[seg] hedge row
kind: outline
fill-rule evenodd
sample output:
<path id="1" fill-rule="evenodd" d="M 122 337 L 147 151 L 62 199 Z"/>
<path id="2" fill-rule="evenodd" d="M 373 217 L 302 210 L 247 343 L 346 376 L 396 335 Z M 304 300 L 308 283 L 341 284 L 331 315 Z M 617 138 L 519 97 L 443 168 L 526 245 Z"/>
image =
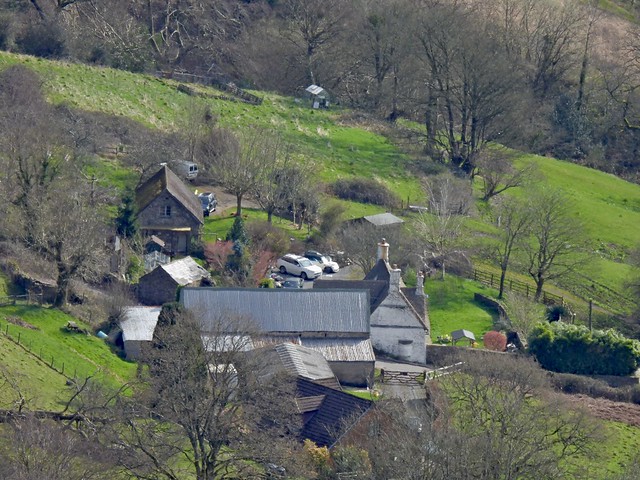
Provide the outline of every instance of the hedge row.
<path id="1" fill-rule="evenodd" d="M 584 326 L 571 325 L 560 322 L 542 323 L 535 327 L 529 338 L 529 350 L 537 359 L 543 368 L 553 371 L 578 374 L 617 375 L 628 375 L 634 373 L 640 364 L 640 342 L 626 338 L 613 330 L 595 330 L 591 332 Z"/>

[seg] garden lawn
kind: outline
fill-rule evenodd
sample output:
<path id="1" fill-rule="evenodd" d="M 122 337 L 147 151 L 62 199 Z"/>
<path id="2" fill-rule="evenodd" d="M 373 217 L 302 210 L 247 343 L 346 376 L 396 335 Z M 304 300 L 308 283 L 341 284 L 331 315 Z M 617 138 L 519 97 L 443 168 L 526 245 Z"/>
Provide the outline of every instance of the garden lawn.
<path id="1" fill-rule="evenodd" d="M 202 230 L 202 238 L 204 242 L 215 242 L 218 238 L 225 240 L 228 233 L 234 223 L 236 207 L 232 207 L 224 211 L 219 215 L 213 215 L 209 217 L 205 217 L 205 224 Z M 298 229 L 288 220 L 273 215 L 272 221 L 274 226 L 285 230 L 289 236 L 302 241 L 306 240 L 308 233 L 306 225 L 301 229 Z M 242 208 L 242 215 L 245 222 L 245 228 L 250 222 L 257 221 L 267 222 L 267 213 L 259 209 Z"/>
<path id="2" fill-rule="evenodd" d="M 0 308 L 0 328 L 5 332 L 8 326 L 9 335 L 16 340 L 20 335 L 20 343 L 42 358 L 48 365 L 53 361 L 56 368 L 62 369 L 63 365 L 65 374 L 82 380 L 89 376 L 93 376 L 98 380 L 111 387 L 118 387 L 134 378 L 137 364 L 124 360 L 112 352 L 107 343 L 92 334 L 88 335 L 68 332 L 64 327 L 70 321 L 74 321 L 81 327 L 91 329 L 72 317 L 56 309 L 33 306 L 9 306 Z M 35 330 L 15 325 L 5 320 L 9 316 L 15 316 L 39 329 Z"/>
<path id="3" fill-rule="evenodd" d="M 429 297 L 428 303 L 429 307 L 429 316 L 431 324 L 431 337 L 434 343 L 439 335 L 450 334 L 453 330 L 464 329 L 473 332 L 479 344 L 482 345 L 482 339 L 485 333 L 491 330 L 494 322 L 497 318 L 497 314 L 479 303 L 473 300 L 474 293 L 482 293 L 496 297 L 497 292 L 473 281 L 451 275 L 447 275 L 444 280 L 430 278 L 425 281 L 425 290 Z"/>

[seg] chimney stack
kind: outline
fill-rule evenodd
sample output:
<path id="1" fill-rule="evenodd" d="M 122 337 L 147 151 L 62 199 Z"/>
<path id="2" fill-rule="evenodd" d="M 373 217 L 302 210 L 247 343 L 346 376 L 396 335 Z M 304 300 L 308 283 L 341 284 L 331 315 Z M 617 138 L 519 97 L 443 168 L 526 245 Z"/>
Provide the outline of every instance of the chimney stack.
<path id="1" fill-rule="evenodd" d="M 378 260 L 382 260 L 388 263 L 389 259 L 389 244 L 386 242 L 385 238 L 382 238 L 380 243 L 378 243 Z"/>
<path id="2" fill-rule="evenodd" d="M 417 274 L 415 295 L 424 297 L 425 296 L 424 287 L 424 276 L 423 274 L 420 270 Z"/>
<path id="3" fill-rule="evenodd" d="M 389 272 L 390 277 L 389 280 L 389 293 L 395 293 L 399 292 L 400 288 L 401 276 L 401 270 L 396 266 L 398 265 L 393 265 Z"/>

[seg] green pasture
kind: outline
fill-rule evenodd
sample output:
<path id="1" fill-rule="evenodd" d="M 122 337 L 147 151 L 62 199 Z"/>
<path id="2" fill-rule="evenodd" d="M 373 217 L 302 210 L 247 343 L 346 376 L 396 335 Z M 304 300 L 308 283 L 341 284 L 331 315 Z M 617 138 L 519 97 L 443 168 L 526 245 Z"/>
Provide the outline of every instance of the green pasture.
<path id="1" fill-rule="evenodd" d="M 6 330 L 13 339 L 20 339 L 20 343 L 42 358 L 48 365 L 52 362 L 59 371 L 64 366 L 64 373 L 69 376 L 83 379 L 89 376 L 93 376 L 110 386 L 119 386 L 134 378 L 136 370 L 136 364 L 122 359 L 113 352 L 105 341 L 96 337 L 90 327 L 84 325 L 78 320 L 56 309 L 35 306 L 18 305 L 12 306 L 0 307 L 0 327 L 4 333 Z M 81 327 L 89 329 L 90 335 L 69 332 L 64 328 L 68 321 L 74 321 Z M 35 330 L 13 324 L 6 320 L 10 317 L 17 317 L 37 328 Z M 36 375 L 40 364 L 35 362 L 33 372 L 25 371 L 19 373 L 29 375 Z M 11 361 L 8 355 L 2 363 Z"/>
<path id="2" fill-rule="evenodd" d="M 11 64 L 21 63 L 41 73 L 47 95 L 53 103 L 65 103 L 73 107 L 127 117 L 151 127 L 173 132 L 188 125 L 188 117 L 195 108 L 208 107 L 221 124 L 240 131 L 267 129 L 277 131 L 291 146 L 293 156 L 311 165 L 320 190 L 338 178 L 356 176 L 375 178 L 387 185 L 405 203 L 425 204 L 419 178 L 412 174 L 410 153 L 395 145 L 391 138 L 379 133 L 388 130 L 341 107 L 313 111 L 305 99 L 295 99 L 268 92 L 252 92 L 264 99 L 258 106 L 223 99 L 230 95 L 209 87 L 191 85 L 202 96 L 194 97 L 178 91 L 177 82 L 111 69 L 59 62 L 0 52 L 0 69 Z M 633 272 L 625 263 L 630 251 L 640 243 L 640 187 L 607 174 L 570 163 L 533 155 L 522 155 L 520 161 L 537 163 L 546 183 L 564 190 L 573 203 L 571 212 L 583 220 L 589 240 L 591 261 L 580 273 L 579 281 L 560 280 L 559 286 L 583 297 L 591 297 L 601 306 L 619 314 L 630 311 L 623 285 Z M 121 190 L 132 181 L 133 175 L 115 161 L 103 159 L 87 167 L 87 173 L 94 176 L 101 182 Z M 488 204 L 477 202 L 479 216 L 467 220 L 467 240 L 470 245 L 481 242 L 495 229 L 480 214 L 488 210 Z M 385 211 L 380 207 L 341 201 L 347 208 L 345 219 Z M 207 220 L 204 236 L 225 236 L 231 219 Z M 421 130 L 423 126 L 403 120 L 399 128 Z M 294 238 L 305 239 L 307 231 L 289 229 Z M 249 218 L 263 218 L 259 212 L 248 212 Z M 275 221 L 275 225 L 286 228 L 289 223 Z M 474 185 L 475 193 L 479 193 L 479 178 Z"/>

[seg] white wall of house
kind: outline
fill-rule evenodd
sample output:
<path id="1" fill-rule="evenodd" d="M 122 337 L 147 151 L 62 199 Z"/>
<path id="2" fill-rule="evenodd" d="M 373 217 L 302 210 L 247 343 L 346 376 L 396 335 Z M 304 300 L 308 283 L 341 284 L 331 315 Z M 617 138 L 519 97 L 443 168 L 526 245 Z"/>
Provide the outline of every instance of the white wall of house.
<path id="1" fill-rule="evenodd" d="M 371 315 L 371 340 L 374 348 L 389 355 L 408 361 L 420 363 L 426 363 L 426 337 L 427 333 L 425 327 L 418 319 L 414 311 L 401 293 L 391 288 L 389 293 L 385 299 Z"/>

